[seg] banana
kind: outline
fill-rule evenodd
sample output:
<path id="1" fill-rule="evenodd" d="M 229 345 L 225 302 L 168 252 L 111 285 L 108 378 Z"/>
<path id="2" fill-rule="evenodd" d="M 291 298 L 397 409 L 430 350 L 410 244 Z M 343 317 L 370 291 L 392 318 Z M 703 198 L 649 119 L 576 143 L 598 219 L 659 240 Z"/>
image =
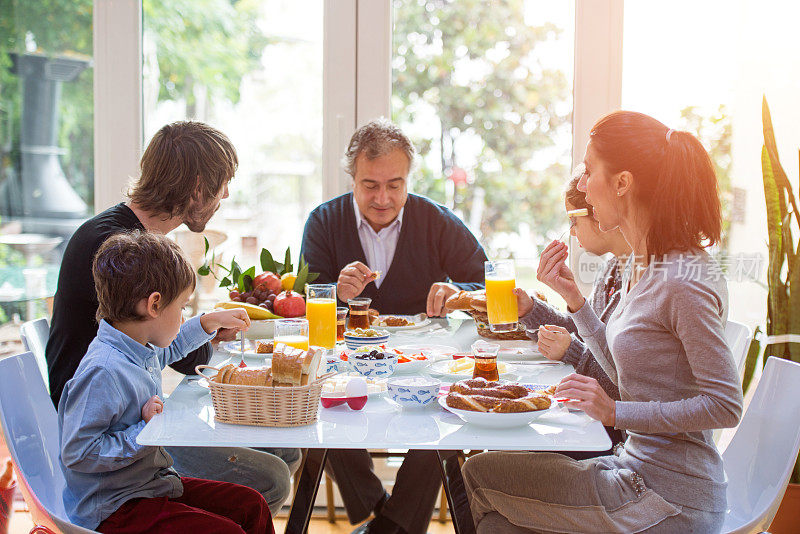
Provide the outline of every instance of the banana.
<path id="1" fill-rule="evenodd" d="M 283 318 L 261 307 L 247 303 L 230 301 L 225 302 L 220 302 L 215 305 L 215 308 L 231 309 L 236 308 L 241 308 L 245 309 L 250 319 L 258 320 Z"/>

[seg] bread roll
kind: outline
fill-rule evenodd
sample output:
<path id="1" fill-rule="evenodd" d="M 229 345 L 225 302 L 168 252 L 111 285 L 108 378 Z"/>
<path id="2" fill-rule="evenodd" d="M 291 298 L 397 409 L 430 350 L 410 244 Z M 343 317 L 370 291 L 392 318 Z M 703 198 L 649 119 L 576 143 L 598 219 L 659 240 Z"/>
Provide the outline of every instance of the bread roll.
<path id="1" fill-rule="evenodd" d="M 463 310 L 470 310 L 472 297 L 471 292 L 460 290 L 449 297 L 445 303 L 445 307 L 448 311 Z"/>

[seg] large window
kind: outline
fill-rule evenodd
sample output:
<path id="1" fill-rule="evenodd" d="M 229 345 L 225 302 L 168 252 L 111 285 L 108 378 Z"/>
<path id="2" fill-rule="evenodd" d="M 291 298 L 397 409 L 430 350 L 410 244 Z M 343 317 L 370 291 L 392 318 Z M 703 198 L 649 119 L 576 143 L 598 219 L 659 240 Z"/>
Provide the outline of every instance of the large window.
<path id="1" fill-rule="evenodd" d="M 256 263 L 261 246 L 270 249 L 278 259 L 290 245 L 296 265 L 303 225 L 310 210 L 321 202 L 322 122 L 322 63 L 323 11 L 322 0 L 264 0 L 260 2 L 230 2 L 226 0 L 143 0 L 144 108 L 145 144 L 163 124 L 177 120 L 193 119 L 205 121 L 228 134 L 237 149 L 240 163 L 238 173 L 230 185 L 230 195 L 208 227 L 224 234 L 225 240 L 219 249 L 228 261 L 234 254 L 241 265 Z M 178 229 L 179 242 L 197 259 L 203 239 Z M 200 286 L 210 298 L 214 285 L 209 279 Z M 221 241 L 221 233 L 207 232 L 211 242 Z"/>
<path id="2" fill-rule="evenodd" d="M 800 144 L 800 133 L 796 127 L 800 114 L 797 104 L 797 95 L 800 88 L 800 58 L 786 52 L 800 49 L 800 39 L 792 25 L 800 16 L 800 8 L 773 0 L 759 3 L 677 0 L 669 3 L 625 2 L 622 107 L 653 115 L 670 126 L 696 133 L 710 154 L 718 175 L 723 201 L 725 237 L 718 253 L 728 273 L 731 318 L 751 325 L 763 323 L 766 306 L 765 280 L 767 264 L 766 225 L 760 154 L 763 138 L 761 120 L 761 98 L 765 94 L 771 106 L 782 161 L 791 179 L 797 179 L 797 148 Z"/>
<path id="3" fill-rule="evenodd" d="M 411 136 L 421 156 L 421 168 L 413 175 L 410 188 L 454 209 L 486 248 L 489 257 L 514 257 L 517 261 L 518 283 L 532 285 L 540 247 L 561 234 L 565 228 L 562 192 L 570 173 L 572 140 L 573 2 L 522 1 L 488 2 L 479 1 L 393 0 L 392 117 Z"/>
<path id="4" fill-rule="evenodd" d="M 5 322 L 16 314 L 27 320 L 46 315 L 45 300 L 54 294 L 62 250 L 72 233 L 93 211 L 94 194 L 93 141 L 92 0 L 48 2 L 37 0 L 12 0 L 4 2 L 0 22 L 0 225 L 0 322 Z"/>

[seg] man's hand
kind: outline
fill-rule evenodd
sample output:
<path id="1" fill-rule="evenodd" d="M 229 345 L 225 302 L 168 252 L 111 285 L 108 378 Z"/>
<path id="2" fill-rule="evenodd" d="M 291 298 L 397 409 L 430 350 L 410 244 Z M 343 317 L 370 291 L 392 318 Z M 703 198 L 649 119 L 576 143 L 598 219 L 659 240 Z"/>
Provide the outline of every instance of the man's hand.
<path id="1" fill-rule="evenodd" d="M 449 283 L 438 282 L 431 285 L 427 298 L 426 312 L 429 317 L 436 317 L 446 315 L 445 303 L 449 297 L 459 291 L 458 287 Z"/>
<path id="2" fill-rule="evenodd" d="M 571 407 L 578 408 L 594 419 L 600 421 L 603 425 L 611 427 L 615 426 L 616 403 L 600 386 L 596 379 L 578 374 L 571 374 L 563 379 L 556 388 L 556 397 L 563 397 L 571 399 L 565 403 Z"/>
<path id="3" fill-rule="evenodd" d="M 217 310 L 206 313 L 202 315 L 200 320 L 203 328 L 209 334 L 219 329 L 231 329 L 237 331 L 244 331 L 248 330 L 251 324 L 250 319 L 246 311 L 242 308 L 233 308 L 231 309 Z"/>
<path id="4" fill-rule="evenodd" d="M 367 284 L 375 280 L 375 274 L 365 265 L 359 261 L 355 261 L 344 267 L 340 273 L 337 283 L 337 297 L 343 302 L 356 297 L 363 291 Z"/>
<path id="5" fill-rule="evenodd" d="M 552 325 L 541 325 L 538 330 L 538 350 L 547 358 L 554 361 L 561 361 L 570 345 L 572 339 L 568 330 L 560 326 Z"/>
<path id="6" fill-rule="evenodd" d="M 532 299 L 524 289 L 516 287 L 513 291 L 517 298 L 518 312 L 518 317 L 523 317 L 529 313 L 533 308 L 533 303 Z"/>
<path id="7" fill-rule="evenodd" d="M 142 418 L 147 424 L 155 414 L 163 413 L 163 401 L 157 396 L 153 396 L 148 400 L 142 408 Z"/>

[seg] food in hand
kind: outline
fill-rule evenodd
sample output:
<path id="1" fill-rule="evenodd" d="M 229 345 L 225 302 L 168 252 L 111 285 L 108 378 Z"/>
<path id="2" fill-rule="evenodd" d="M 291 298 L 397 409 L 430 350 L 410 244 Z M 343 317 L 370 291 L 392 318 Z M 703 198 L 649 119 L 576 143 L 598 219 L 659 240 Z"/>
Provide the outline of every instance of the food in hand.
<path id="1" fill-rule="evenodd" d="M 378 280 L 382 275 L 382 272 L 378 270 L 379 271 L 373 271 L 370 276 L 370 278 L 374 281 Z"/>
<path id="2" fill-rule="evenodd" d="M 542 392 L 531 392 L 526 388 L 518 384 L 502 384 L 479 378 L 457 382 L 452 386 L 445 402 L 450 408 L 483 412 L 506 413 L 515 413 L 541 410 L 549 408 L 552 402 L 550 398 Z"/>
<path id="3" fill-rule="evenodd" d="M 280 316 L 289 318 L 298 317 L 305 315 L 306 304 L 302 295 L 290 290 L 282 292 L 275 298 L 273 306 L 274 312 Z"/>
<path id="4" fill-rule="evenodd" d="M 486 298 L 485 291 L 465 291 L 461 290 L 450 296 L 445 303 L 445 308 L 449 311 L 461 310 L 468 311 L 476 311 L 486 312 Z"/>
<path id="5" fill-rule="evenodd" d="M 266 341 L 258 340 L 257 343 L 256 352 L 260 354 L 270 354 L 273 352 L 274 346 L 272 341 Z"/>
<path id="6" fill-rule="evenodd" d="M 280 279 L 281 283 L 281 287 L 284 291 L 293 290 L 294 286 L 297 276 L 291 273 L 284 273 Z"/>
<path id="7" fill-rule="evenodd" d="M 274 345 L 272 361 L 272 369 L 273 377 L 276 386 L 303 386 L 317 379 L 321 359 L 324 349 L 312 347 L 305 351 L 291 347 L 279 342 Z"/>
<path id="8" fill-rule="evenodd" d="M 415 323 L 407 319 L 402 317 L 392 316 L 387 316 L 379 320 L 377 324 L 378 326 L 397 327 L 411 326 L 415 324 Z"/>
<path id="9" fill-rule="evenodd" d="M 268 291 L 275 294 L 281 292 L 282 288 L 281 278 L 278 277 L 275 273 L 267 271 L 256 276 L 253 280 L 253 289 L 261 291 Z"/>
<path id="10" fill-rule="evenodd" d="M 220 369 L 214 380 L 219 383 L 224 384 L 256 386 L 273 386 L 273 380 L 270 367 L 257 369 L 245 368 L 238 368 L 232 364 L 228 364 Z"/>
<path id="11" fill-rule="evenodd" d="M 258 320 L 280 318 L 269 310 L 259 306 L 243 302 L 226 301 L 215 304 L 215 308 L 230 309 L 237 308 L 241 308 L 245 309 L 250 319 Z"/>

